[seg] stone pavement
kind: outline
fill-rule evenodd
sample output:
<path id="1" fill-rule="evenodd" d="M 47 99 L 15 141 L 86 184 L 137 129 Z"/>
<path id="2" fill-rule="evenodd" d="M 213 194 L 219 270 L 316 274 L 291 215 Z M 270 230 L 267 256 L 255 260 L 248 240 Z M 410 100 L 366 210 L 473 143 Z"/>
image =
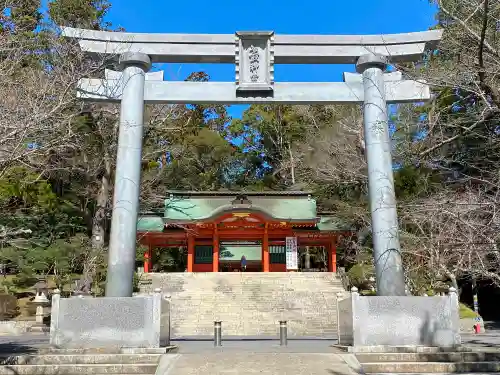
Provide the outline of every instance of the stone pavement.
<path id="1" fill-rule="evenodd" d="M 474 348 L 479 348 L 484 349 L 489 348 L 500 349 L 500 334 L 499 330 L 494 332 L 489 332 L 482 334 L 462 334 L 462 343 L 467 346 Z"/>
<path id="2" fill-rule="evenodd" d="M 363 373 L 358 362 L 353 354 L 343 353 L 334 348 L 335 340 L 301 339 L 288 341 L 288 346 L 281 347 L 278 340 L 235 339 L 231 340 L 225 340 L 222 347 L 214 348 L 212 340 L 184 341 L 173 341 L 179 348 L 178 353 L 163 355 L 156 373 L 158 375 L 193 375 L 202 373 L 215 374 L 245 374 L 283 375 L 287 374 L 330 375 L 354 375 Z M 0 338 L 0 353 L 30 353 L 39 348 L 48 347 L 48 335 L 38 335 L 29 334 L 21 336 L 11 337 L 4 336 Z M 486 334 L 476 335 L 463 335 L 463 345 L 479 349 L 500 349 L 500 331 L 492 331 Z"/>
<path id="3" fill-rule="evenodd" d="M 49 334 L 24 334 L 17 336 L 0 336 L 0 354 L 4 354 L 27 353 L 35 352 L 39 348 L 48 347 L 49 343 Z"/>
<path id="4" fill-rule="evenodd" d="M 158 368 L 156 375 L 188 375 L 209 374 L 213 375 L 224 374 L 231 374 L 248 375 L 253 374 L 276 375 L 304 374 L 311 375 L 356 375 L 362 373 L 353 355 L 349 354 L 305 353 L 262 353 L 235 351 L 231 350 L 227 351 L 222 350 L 217 352 L 216 351 L 201 353 L 165 355 Z"/>
<path id="5" fill-rule="evenodd" d="M 234 350 L 258 352 L 265 352 L 274 351 L 278 352 L 311 353 L 331 353 L 332 349 L 331 345 L 337 344 L 335 340 L 328 340 L 312 339 L 308 340 L 298 339 L 289 340 L 286 348 L 280 348 L 278 340 L 261 340 L 256 337 L 248 339 L 236 339 L 228 341 L 223 341 L 223 350 Z M 0 336 L 0 352 L 6 353 L 23 352 L 33 351 L 39 348 L 48 346 L 49 338 L 48 334 L 26 334 L 18 336 Z M 492 330 L 484 334 L 475 335 L 473 334 L 462 334 L 462 341 L 463 345 L 481 349 L 489 348 L 500 349 L 500 331 L 496 330 Z M 191 340 L 181 341 L 173 341 L 172 343 L 179 346 L 179 353 L 192 353 L 210 351 L 214 351 L 212 340 L 208 339 L 200 341 Z"/>
<path id="6" fill-rule="evenodd" d="M 178 354 L 167 354 L 162 357 L 156 374 L 161 375 L 196 375 L 203 373 L 215 375 L 220 374 L 265 374 L 274 375 L 297 374 L 320 375 L 355 375 L 361 373 L 358 362 L 352 354 L 337 354 L 332 346 L 337 342 L 330 340 L 289 340 L 287 347 L 281 347 L 278 340 L 223 340 L 223 346 L 215 349 L 212 341 L 179 341 L 171 343 L 179 346 Z M 48 346 L 48 335 L 25 335 L 14 337 L 0 337 L 0 352 L 6 353 L 11 352 L 24 353 Z"/>
<path id="7" fill-rule="evenodd" d="M 233 340 L 223 340 L 223 346 L 220 348 L 214 348 L 212 340 L 196 341 L 172 341 L 172 344 L 179 347 L 178 353 L 184 354 L 193 353 L 218 352 L 222 351 L 227 352 L 232 352 L 236 351 L 258 353 L 268 353 L 272 352 L 279 353 L 333 353 L 332 345 L 336 344 L 337 340 L 320 340 L 316 339 L 306 340 L 288 340 L 288 346 L 281 347 L 277 339 L 272 340 L 244 339 L 235 339 Z"/>

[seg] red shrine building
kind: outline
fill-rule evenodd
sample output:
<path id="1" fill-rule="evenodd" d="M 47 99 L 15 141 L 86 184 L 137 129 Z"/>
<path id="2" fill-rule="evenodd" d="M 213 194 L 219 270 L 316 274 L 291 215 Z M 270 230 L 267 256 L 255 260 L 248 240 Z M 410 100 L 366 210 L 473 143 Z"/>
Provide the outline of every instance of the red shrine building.
<path id="1" fill-rule="evenodd" d="M 153 255 L 155 248 L 184 247 L 187 251 L 187 272 L 223 272 L 240 271 L 243 262 L 249 272 L 323 271 L 337 272 L 337 246 L 340 236 L 350 233 L 332 214 L 317 212 L 316 202 L 309 192 L 204 192 L 170 191 L 162 213 L 145 213 L 139 217 L 137 227 L 137 240 L 148 249 L 144 255 L 144 273 L 152 272 L 154 265 Z M 309 253 L 311 248 L 315 250 L 312 257 Z"/>

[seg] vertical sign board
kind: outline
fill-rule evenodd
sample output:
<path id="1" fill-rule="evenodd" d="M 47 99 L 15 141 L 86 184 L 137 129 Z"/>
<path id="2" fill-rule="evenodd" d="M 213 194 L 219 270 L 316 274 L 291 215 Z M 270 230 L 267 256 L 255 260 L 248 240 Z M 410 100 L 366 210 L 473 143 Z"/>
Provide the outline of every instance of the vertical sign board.
<path id="1" fill-rule="evenodd" d="M 298 264 L 297 243 L 297 237 L 286 237 L 286 266 L 287 270 L 297 270 L 298 268 Z"/>

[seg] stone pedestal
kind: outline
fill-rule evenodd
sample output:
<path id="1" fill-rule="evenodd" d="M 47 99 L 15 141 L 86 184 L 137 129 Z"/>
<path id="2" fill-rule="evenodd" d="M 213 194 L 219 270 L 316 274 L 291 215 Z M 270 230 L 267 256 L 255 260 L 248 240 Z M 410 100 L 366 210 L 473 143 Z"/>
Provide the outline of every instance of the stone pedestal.
<path id="1" fill-rule="evenodd" d="M 170 337 L 170 302 L 162 296 L 160 290 L 156 290 L 152 295 L 142 295 L 134 297 L 107 297 L 85 298 L 61 298 L 59 293 L 53 294 L 50 334 L 50 345 L 59 348 L 151 348 L 169 345 Z"/>
<path id="2" fill-rule="evenodd" d="M 440 297 L 394 296 L 361 296 L 357 293 L 357 289 L 353 288 L 351 296 L 338 302 L 339 330 L 339 344 L 344 345 L 351 345 L 356 347 L 371 346 L 420 346 L 455 347 L 461 344 L 460 332 L 458 298 L 455 290 L 451 288 L 448 296 Z"/>

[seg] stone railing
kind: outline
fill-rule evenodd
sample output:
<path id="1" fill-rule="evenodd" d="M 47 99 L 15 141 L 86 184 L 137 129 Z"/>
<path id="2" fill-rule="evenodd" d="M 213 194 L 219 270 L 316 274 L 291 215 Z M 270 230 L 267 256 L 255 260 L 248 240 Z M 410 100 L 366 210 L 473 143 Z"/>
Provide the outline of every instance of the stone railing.
<path id="1" fill-rule="evenodd" d="M 337 271 L 337 273 L 341 281 L 342 285 L 346 291 L 349 291 L 351 286 L 350 283 L 349 278 L 346 272 L 344 267 L 339 267 Z"/>

